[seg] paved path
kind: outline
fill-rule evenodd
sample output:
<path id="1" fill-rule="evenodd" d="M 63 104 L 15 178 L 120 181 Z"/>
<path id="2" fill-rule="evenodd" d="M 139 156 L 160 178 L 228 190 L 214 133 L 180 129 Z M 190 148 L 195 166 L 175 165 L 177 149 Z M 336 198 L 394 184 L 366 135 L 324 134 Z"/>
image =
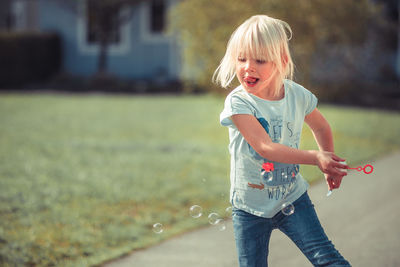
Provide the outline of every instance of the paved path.
<path id="1" fill-rule="evenodd" d="M 400 151 L 370 163 L 374 166 L 374 172 L 368 175 L 355 171 L 350 171 L 343 181 L 340 190 L 334 191 L 330 198 L 326 197 L 327 189 L 325 182 L 321 182 L 312 186 L 309 191 L 310 197 L 313 201 L 321 222 L 327 234 L 344 257 L 349 260 L 353 267 L 361 266 L 376 267 L 400 267 L 400 175 L 397 171 L 400 167 Z M 226 231 L 221 232 L 214 227 L 209 227 L 185 234 L 145 250 L 135 252 L 130 255 L 107 264 L 102 267 L 226 267 L 238 267 L 237 263 L 232 224 L 228 222 Z M 271 236 L 269 263 L 270 267 L 292 267 L 312 266 L 293 243 L 277 229 Z"/>

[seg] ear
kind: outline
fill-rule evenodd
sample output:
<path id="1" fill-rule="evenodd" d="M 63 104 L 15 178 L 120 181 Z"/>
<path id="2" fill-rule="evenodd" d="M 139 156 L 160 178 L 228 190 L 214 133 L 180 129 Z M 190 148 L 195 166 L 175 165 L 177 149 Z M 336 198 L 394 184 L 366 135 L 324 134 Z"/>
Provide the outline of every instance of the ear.
<path id="1" fill-rule="evenodd" d="M 289 59 L 287 54 L 283 52 L 281 58 L 283 67 L 285 68 L 287 64 Z"/>

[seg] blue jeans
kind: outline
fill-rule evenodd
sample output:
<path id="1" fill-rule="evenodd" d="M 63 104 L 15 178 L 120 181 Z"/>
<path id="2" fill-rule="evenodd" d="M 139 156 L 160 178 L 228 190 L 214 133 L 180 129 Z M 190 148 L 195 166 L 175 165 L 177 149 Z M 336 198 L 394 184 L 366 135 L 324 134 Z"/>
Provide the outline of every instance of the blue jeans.
<path id="1" fill-rule="evenodd" d="M 294 213 L 288 216 L 284 215 L 281 211 L 272 218 L 265 218 L 253 215 L 241 210 L 233 208 L 233 223 L 237 250 L 239 259 L 240 267 L 267 267 L 268 247 L 272 229 L 279 229 L 289 237 L 299 248 L 314 266 L 351 266 L 335 248 L 331 241 L 327 237 L 320 223 L 311 200 L 306 192 L 298 199 L 293 204 L 295 208 Z"/>

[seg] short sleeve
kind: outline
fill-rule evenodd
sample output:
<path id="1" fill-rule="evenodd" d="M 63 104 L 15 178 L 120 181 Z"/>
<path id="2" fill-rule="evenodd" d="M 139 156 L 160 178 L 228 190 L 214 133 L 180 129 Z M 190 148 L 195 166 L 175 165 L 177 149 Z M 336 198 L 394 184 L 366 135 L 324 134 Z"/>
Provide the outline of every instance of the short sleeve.
<path id="1" fill-rule="evenodd" d="M 307 115 L 309 114 L 317 107 L 318 101 L 317 97 L 311 92 L 309 90 L 305 89 L 305 115 Z"/>
<path id="2" fill-rule="evenodd" d="M 250 115 L 254 114 L 252 109 L 250 103 L 248 103 L 237 95 L 228 95 L 228 96 L 225 101 L 224 108 L 220 115 L 220 121 L 221 125 L 225 126 L 229 126 L 233 125 L 233 123 L 231 119 L 231 116 L 237 114 L 250 114 Z"/>

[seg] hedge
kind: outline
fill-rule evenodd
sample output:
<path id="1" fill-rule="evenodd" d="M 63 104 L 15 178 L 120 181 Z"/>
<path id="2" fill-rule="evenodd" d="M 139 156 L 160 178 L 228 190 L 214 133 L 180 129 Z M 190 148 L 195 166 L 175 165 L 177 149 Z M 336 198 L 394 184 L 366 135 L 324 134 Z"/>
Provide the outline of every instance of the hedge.
<path id="1" fill-rule="evenodd" d="M 11 87 L 21 87 L 29 83 L 36 82 L 41 82 L 45 81 L 60 70 L 61 62 L 61 43 L 60 38 L 57 34 L 53 33 L 25 32 L 26 33 L 0 33 L 0 88 Z"/>

